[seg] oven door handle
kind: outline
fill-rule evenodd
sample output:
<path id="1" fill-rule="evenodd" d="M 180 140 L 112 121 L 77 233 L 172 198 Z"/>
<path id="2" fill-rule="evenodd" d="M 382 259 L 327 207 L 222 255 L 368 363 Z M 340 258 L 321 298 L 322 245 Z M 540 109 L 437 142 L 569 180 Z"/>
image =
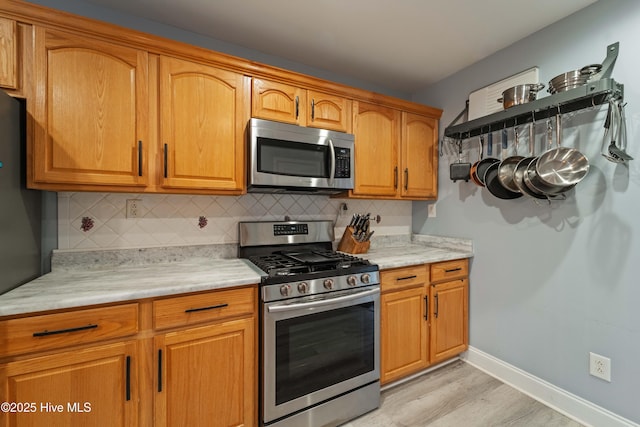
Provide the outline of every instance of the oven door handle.
<path id="1" fill-rule="evenodd" d="M 308 308 L 312 308 L 344 302 L 353 300 L 372 295 L 379 294 L 380 290 L 377 288 L 344 296 L 303 303 L 277 305 L 277 306 L 268 306 L 268 312 L 274 313 L 298 310 Z"/>

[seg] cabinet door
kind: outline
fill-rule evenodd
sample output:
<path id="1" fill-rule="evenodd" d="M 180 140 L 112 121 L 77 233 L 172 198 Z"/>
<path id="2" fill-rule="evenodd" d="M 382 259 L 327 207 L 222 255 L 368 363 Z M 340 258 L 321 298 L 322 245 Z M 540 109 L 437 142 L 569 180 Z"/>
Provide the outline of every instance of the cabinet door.
<path id="1" fill-rule="evenodd" d="M 402 182 L 401 193 L 402 197 L 424 199 L 437 197 L 437 140 L 438 134 L 437 121 L 431 118 L 409 113 L 403 113 L 401 157 Z"/>
<path id="2" fill-rule="evenodd" d="M 148 110 L 148 56 L 146 52 L 49 29 L 35 28 L 35 62 L 34 149 L 31 154 L 34 159 L 33 178 L 35 182 L 95 185 L 141 186 L 147 185 Z"/>
<path id="3" fill-rule="evenodd" d="M 249 118 L 250 78 L 240 74 L 188 61 L 167 57 L 160 57 L 160 140 L 164 154 L 164 172 L 163 187 L 208 189 L 239 192 L 244 188 L 245 176 L 244 156 L 245 128 Z"/>
<path id="4" fill-rule="evenodd" d="M 294 124 L 305 125 L 306 91 L 300 88 L 291 85 L 254 78 L 252 92 L 252 116 L 258 118 L 265 119 Z"/>
<path id="5" fill-rule="evenodd" d="M 138 362 L 136 341 L 126 342 L 100 346 L 8 363 L 0 366 L 0 402 L 14 402 L 29 411 L 0 412 L 1 425 L 9 427 L 24 427 L 49 426 L 66 427 L 115 426 L 132 427 L 138 425 Z"/>
<path id="6" fill-rule="evenodd" d="M 11 89 L 17 89 L 18 80 L 17 47 L 17 25 L 15 21 L 4 18 L 0 18 L 0 87 Z"/>
<path id="7" fill-rule="evenodd" d="M 468 278 L 432 285 L 431 294 L 431 309 L 432 313 L 430 354 L 432 363 L 447 359 L 467 350 L 468 346 Z"/>
<path id="8" fill-rule="evenodd" d="M 352 193 L 357 196 L 395 196 L 398 186 L 399 174 L 397 158 L 397 149 L 400 139 L 400 125 L 401 115 L 399 111 L 377 105 L 360 102 L 354 102 L 354 118 L 353 122 L 355 138 L 355 187 Z"/>
<path id="9" fill-rule="evenodd" d="M 350 99 L 324 93 L 309 90 L 307 93 L 307 100 L 308 104 L 307 113 L 307 126 L 312 127 L 327 129 L 343 132 L 351 132 L 352 110 L 352 103 Z"/>
<path id="10" fill-rule="evenodd" d="M 381 383 L 386 383 L 423 369 L 428 365 L 428 335 L 427 314 L 426 285 L 388 293 L 381 295 Z"/>
<path id="11" fill-rule="evenodd" d="M 156 426 L 224 427 L 239 426 L 254 426 L 257 421 L 256 403 L 257 399 L 257 373 L 255 363 L 255 318 L 246 318 L 208 326 L 170 333 L 155 338 L 157 352 L 156 361 L 160 367 L 156 384 L 157 391 L 156 410 Z"/>

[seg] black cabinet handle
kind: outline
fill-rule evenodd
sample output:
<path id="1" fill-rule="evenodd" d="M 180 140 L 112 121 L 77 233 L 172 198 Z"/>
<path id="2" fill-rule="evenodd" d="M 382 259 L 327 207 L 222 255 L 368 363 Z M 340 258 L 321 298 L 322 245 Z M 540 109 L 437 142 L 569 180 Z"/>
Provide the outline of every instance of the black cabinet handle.
<path id="1" fill-rule="evenodd" d="M 404 178 L 404 187 L 405 191 L 408 190 L 408 168 L 405 168 L 404 173 L 405 177 Z"/>
<path id="2" fill-rule="evenodd" d="M 164 153 L 163 151 L 164 174 L 164 178 L 167 178 L 168 174 L 168 145 L 166 144 L 164 144 L 164 149 L 163 147 Z"/>
<path id="3" fill-rule="evenodd" d="M 425 320 L 428 320 L 429 302 L 428 304 L 428 296 L 427 294 L 424 298 L 425 302 Z"/>
<path id="4" fill-rule="evenodd" d="M 99 326 L 96 324 L 91 324 L 87 325 L 78 327 L 63 329 L 50 331 L 46 330 L 41 332 L 37 332 L 33 333 L 33 337 L 40 337 L 74 332 L 88 330 L 97 328 Z"/>
<path id="5" fill-rule="evenodd" d="M 185 310 L 185 313 L 197 312 L 202 311 L 217 309 L 226 307 L 228 306 L 227 302 L 222 304 L 204 307 L 197 308 L 193 308 Z"/>
<path id="6" fill-rule="evenodd" d="M 434 316 L 436 318 L 438 318 L 438 302 L 439 298 L 437 292 L 434 297 L 435 301 Z"/>
<path id="7" fill-rule="evenodd" d="M 298 119 L 299 113 L 299 98 L 300 97 L 296 96 L 295 103 L 295 118 Z"/>
<path id="8" fill-rule="evenodd" d="M 312 122 L 315 118 L 315 99 L 312 99 L 311 106 L 311 116 Z"/>
<path id="9" fill-rule="evenodd" d="M 397 165 L 394 169 L 394 189 L 397 189 L 398 187 L 398 169 Z"/>
<path id="10" fill-rule="evenodd" d="M 130 379 L 131 375 L 131 357 L 127 355 L 126 360 L 126 386 L 125 393 L 126 401 L 130 401 L 131 399 L 131 383 Z"/>
<path id="11" fill-rule="evenodd" d="M 157 390 L 158 392 L 162 392 L 162 386 L 163 382 L 162 375 L 163 371 L 162 366 L 162 351 L 160 348 L 158 351 L 158 385 Z"/>
<path id="12" fill-rule="evenodd" d="M 395 280 L 399 281 L 406 280 L 417 278 L 417 275 L 412 275 L 410 276 L 400 277 Z"/>
<path id="13" fill-rule="evenodd" d="M 138 176 L 142 177 L 143 173 L 142 172 L 142 166 L 143 162 L 142 157 L 142 140 L 138 141 Z"/>
<path id="14" fill-rule="evenodd" d="M 449 273 L 462 270 L 462 268 L 461 267 L 457 267 L 459 268 L 447 269 L 444 271 L 447 273 Z"/>

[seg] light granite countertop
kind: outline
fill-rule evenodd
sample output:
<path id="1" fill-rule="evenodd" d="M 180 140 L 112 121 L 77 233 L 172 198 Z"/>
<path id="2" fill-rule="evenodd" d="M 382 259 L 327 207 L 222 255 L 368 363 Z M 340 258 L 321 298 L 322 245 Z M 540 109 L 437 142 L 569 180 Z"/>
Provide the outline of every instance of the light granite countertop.
<path id="1" fill-rule="evenodd" d="M 261 271 L 247 261 L 235 257 L 235 245 L 205 245 L 200 247 L 182 247 L 76 252 L 56 251 L 52 259 L 53 271 L 8 292 L 0 296 L 0 316 L 6 316 L 155 297 L 255 284 L 260 282 Z M 418 235 L 412 237 L 378 240 L 367 253 L 358 255 L 375 263 L 382 269 L 472 257 L 473 251 L 470 240 L 443 237 Z"/>

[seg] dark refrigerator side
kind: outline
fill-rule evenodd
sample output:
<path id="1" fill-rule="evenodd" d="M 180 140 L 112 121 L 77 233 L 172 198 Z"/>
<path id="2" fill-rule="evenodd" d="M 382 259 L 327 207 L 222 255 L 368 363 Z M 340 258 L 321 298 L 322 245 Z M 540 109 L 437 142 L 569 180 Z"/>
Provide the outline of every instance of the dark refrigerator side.
<path id="1" fill-rule="evenodd" d="M 26 125 L 26 115 L 24 102 L 13 98 L 0 90 L 0 295 L 41 275 L 51 269 L 43 256 L 42 244 L 43 240 L 43 210 L 51 201 L 51 197 L 44 192 L 26 188 L 26 146 L 25 141 Z M 50 242 L 50 235 L 45 240 Z"/>

